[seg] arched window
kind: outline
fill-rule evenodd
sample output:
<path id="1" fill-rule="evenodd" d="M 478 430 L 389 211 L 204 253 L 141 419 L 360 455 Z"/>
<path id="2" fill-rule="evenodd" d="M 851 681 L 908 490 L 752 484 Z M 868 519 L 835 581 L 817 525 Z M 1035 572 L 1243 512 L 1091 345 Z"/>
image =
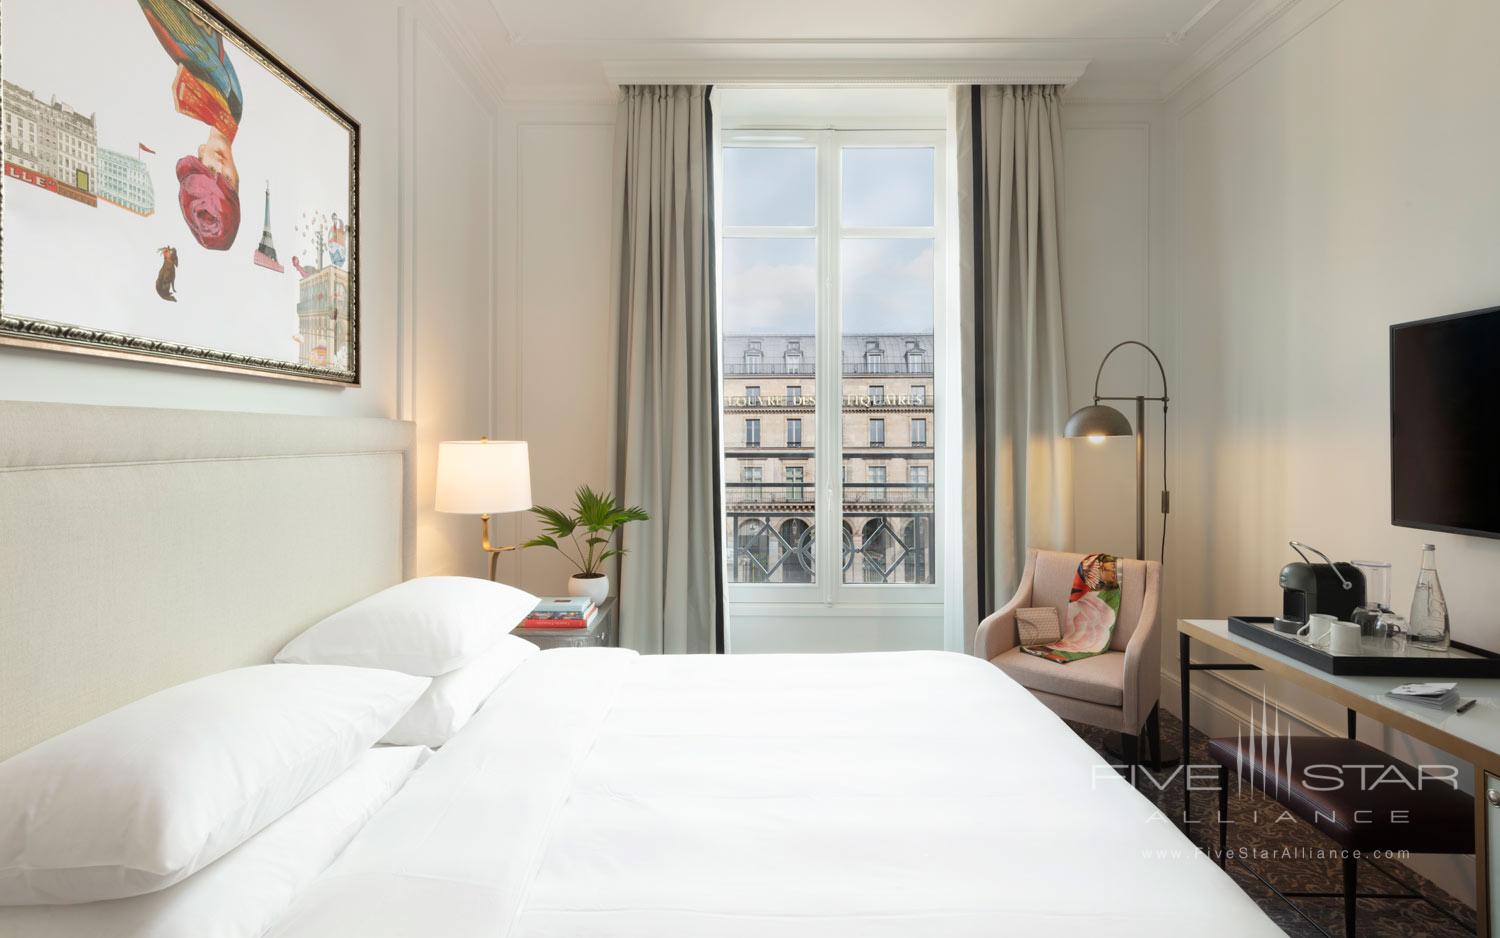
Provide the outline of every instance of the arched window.
<path id="1" fill-rule="evenodd" d="M 735 582 L 763 583 L 768 581 L 770 565 L 770 534 L 768 525 L 762 519 L 746 519 L 738 524 L 735 551 Z"/>
<path id="2" fill-rule="evenodd" d="M 811 526 L 801 519 L 793 518 L 782 522 L 779 532 L 785 558 L 781 567 L 782 576 L 781 581 L 787 583 L 813 583 L 814 546 Z"/>
<path id="3" fill-rule="evenodd" d="M 894 545 L 884 518 L 873 518 L 864 525 L 861 532 L 860 554 L 862 559 L 862 582 L 871 583 L 885 582 L 887 577 L 888 555 Z"/>
<path id="4" fill-rule="evenodd" d="M 911 584 L 923 584 L 932 582 L 932 550 L 931 519 L 927 517 L 916 517 L 905 525 L 902 536 L 906 552 L 903 561 L 904 582 Z"/>

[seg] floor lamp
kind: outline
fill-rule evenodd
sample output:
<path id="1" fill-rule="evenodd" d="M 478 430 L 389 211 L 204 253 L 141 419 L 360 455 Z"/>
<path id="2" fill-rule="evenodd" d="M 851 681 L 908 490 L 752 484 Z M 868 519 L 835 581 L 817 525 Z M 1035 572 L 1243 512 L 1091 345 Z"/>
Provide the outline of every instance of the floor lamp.
<path id="1" fill-rule="evenodd" d="M 1097 444 L 1109 437 L 1135 436 L 1136 524 L 1136 560 L 1145 560 L 1145 413 L 1147 401 L 1161 403 L 1163 414 L 1162 452 L 1163 470 L 1163 490 L 1161 496 L 1161 509 L 1163 516 L 1161 556 L 1164 561 L 1166 519 L 1170 506 L 1166 480 L 1166 418 L 1169 400 L 1165 370 L 1159 357 L 1148 345 L 1133 339 L 1116 344 L 1107 352 L 1096 371 L 1093 404 L 1080 408 L 1069 416 L 1064 428 L 1064 436 L 1071 438 L 1085 438 Z M 1162 377 L 1162 396 L 1101 396 L 1099 390 L 1100 379 L 1106 363 L 1115 352 L 1128 345 L 1138 346 L 1150 354 Z M 1135 423 L 1133 431 L 1130 422 L 1120 410 L 1104 402 L 1109 401 L 1135 401 Z M 1153 767 L 1159 770 L 1180 764 L 1178 757 L 1158 752 Z M 1121 756 L 1123 747 L 1106 746 L 1114 755 Z"/>
<path id="2" fill-rule="evenodd" d="M 1163 470 L 1163 490 L 1161 494 L 1161 511 L 1163 515 L 1162 551 L 1164 556 L 1166 517 L 1170 509 L 1169 492 L 1166 485 L 1166 418 L 1169 400 L 1165 370 L 1159 357 L 1148 345 L 1132 339 L 1116 344 L 1107 352 L 1097 370 L 1092 404 L 1079 409 L 1069 416 L 1064 428 L 1064 436 L 1071 438 L 1085 438 L 1097 444 L 1109 437 L 1135 436 L 1136 504 L 1136 559 L 1145 560 L 1145 411 L 1147 402 L 1161 403 L 1163 414 L 1162 452 Z M 1161 376 L 1163 392 L 1161 396 L 1100 396 L 1099 384 L 1105 364 L 1116 351 L 1128 345 L 1138 346 L 1150 354 Z M 1120 410 L 1104 402 L 1108 401 L 1133 401 L 1135 405 L 1135 425 L 1133 430 L 1130 422 Z"/>

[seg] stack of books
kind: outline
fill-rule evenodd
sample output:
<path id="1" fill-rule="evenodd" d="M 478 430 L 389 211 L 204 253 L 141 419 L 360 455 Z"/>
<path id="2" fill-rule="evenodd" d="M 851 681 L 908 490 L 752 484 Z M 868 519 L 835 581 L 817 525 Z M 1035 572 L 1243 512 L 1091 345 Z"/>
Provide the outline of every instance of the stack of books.
<path id="1" fill-rule="evenodd" d="M 1417 703 L 1436 709 L 1451 709 L 1459 702 L 1459 695 L 1456 689 L 1456 683 L 1413 683 L 1401 685 L 1388 692 L 1389 696 L 1401 700 Z"/>
<path id="2" fill-rule="evenodd" d="M 521 624 L 521 628 L 558 629 L 563 628 L 587 628 L 598 614 L 598 608 L 589 597 L 544 597 Z"/>

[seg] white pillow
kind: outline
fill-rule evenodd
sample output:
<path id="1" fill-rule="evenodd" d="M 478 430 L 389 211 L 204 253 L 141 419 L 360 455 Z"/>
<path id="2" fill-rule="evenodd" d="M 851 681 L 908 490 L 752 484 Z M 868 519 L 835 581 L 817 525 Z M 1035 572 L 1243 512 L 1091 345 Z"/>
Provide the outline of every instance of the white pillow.
<path id="1" fill-rule="evenodd" d="M 89 902 L 138 895 L 171 886 L 230 851 L 338 776 L 400 719 L 430 683 L 427 679 L 381 670 L 338 667 L 291 668 L 266 665 L 217 673 L 150 695 L 75 728 L 0 763 L 0 905 Z"/>
<path id="2" fill-rule="evenodd" d="M 539 651 L 537 645 L 512 635 L 504 635 L 489 650 L 468 664 L 435 678 L 411 710 L 385 735 L 382 742 L 400 745 L 416 745 L 439 748 L 463 726 L 502 682 L 527 658 Z"/>
<path id="3" fill-rule="evenodd" d="M 216 862 L 176 885 L 145 895 L 83 904 L 0 907 L 0 938 L 192 938 L 258 938 L 279 919 L 309 882 L 326 869 L 366 822 L 400 787 L 429 751 L 422 747 L 385 747 L 364 751 L 354 765 L 277 821 Z"/>
<path id="4" fill-rule="evenodd" d="M 387 669 L 415 675 L 438 676 L 465 665 L 490 648 L 499 637 L 510 632 L 537 606 L 537 597 L 518 589 L 483 579 L 444 576 L 413 579 L 381 591 L 327 617 L 291 641 L 275 658 L 278 663 L 335 664 Z"/>

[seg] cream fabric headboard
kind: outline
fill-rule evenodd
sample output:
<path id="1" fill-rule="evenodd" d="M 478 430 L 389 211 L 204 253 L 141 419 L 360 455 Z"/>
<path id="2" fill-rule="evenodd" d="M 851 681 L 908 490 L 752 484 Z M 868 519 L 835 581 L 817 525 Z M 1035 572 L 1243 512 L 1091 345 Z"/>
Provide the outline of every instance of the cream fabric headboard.
<path id="1" fill-rule="evenodd" d="M 155 690 L 224 669 L 266 662 L 285 642 L 321 617 L 409 575 L 414 556 L 413 431 L 410 423 L 370 418 L 327 418 L 0 402 L 0 759 Z"/>

